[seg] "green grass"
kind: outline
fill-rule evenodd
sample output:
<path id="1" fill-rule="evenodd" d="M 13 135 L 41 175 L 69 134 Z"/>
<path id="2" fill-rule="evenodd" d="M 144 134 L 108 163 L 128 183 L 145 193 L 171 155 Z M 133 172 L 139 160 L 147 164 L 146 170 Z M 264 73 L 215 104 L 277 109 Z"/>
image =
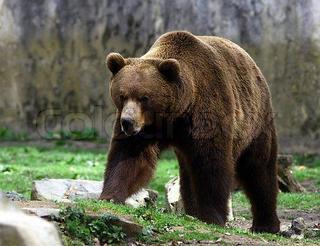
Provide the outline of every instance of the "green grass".
<path id="1" fill-rule="evenodd" d="M 26 131 L 16 132 L 8 128 L 2 127 L 0 127 L 0 140 L 5 141 L 24 141 L 29 139 L 29 135 Z"/>
<path id="2" fill-rule="evenodd" d="M 68 207 L 61 210 L 59 216 L 60 224 L 59 222 L 60 230 L 68 237 L 76 240 L 72 241 L 78 241 L 82 242 L 86 245 L 96 245 L 93 240 L 98 237 L 100 244 L 118 244 L 125 240 L 126 234 L 122 230 L 122 228 L 111 224 L 119 219 L 113 215 L 107 214 L 102 214 L 94 218 L 86 213 L 85 210 L 79 207 Z M 74 243 L 69 242 L 68 244 L 74 245 Z"/>
<path id="3" fill-rule="evenodd" d="M 278 208 L 287 209 L 311 210 L 317 209 L 320 210 L 320 193 L 300 193 L 302 194 L 296 193 L 279 193 L 278 198 Z M 239 207 L 241 207 L 250 208 L 248 200 L 245 195 L 241 192 L 238 192 L 233 195 L 233 200 L 234 206 Z"/>
<path id="4" fill-rule="evenodd" d="M 46 178 L 62 178 L 83 179 L 102 180 L 105 166 L 106 156 L 106 151 L 102 150 L 87 150 L 75 149 L 66 145 L 52 148 L 27 147 L 15 146 L 1 147 L 0 152 L 0 190 L 7 191 L 15 191 L 24 195 L 29 199 L 31 191 L 32 180 Z M 242 229 L 234 228 L 221 228 L 217 226 L 208 225 L 186 215 L 176 215 L 162 212 L 165 203 L 164 188 L 164 184 L 179 173 L 177 162 L 175 158 L 171 152 L 165 152 L 159 161 L 157 170 L 150 185 L 151 188 L 159 191 L 158 208 L 145 208 L 135 209 L 120 205 L 98 201 L 79 201 L 77 205 L 86 210 L 95 211 L 112 211 L 119 214 L 132 216 L 138 222 L 144 226 L 144 235 L 141 235 L 141 240 L 148 243 L 160 243 L 175 240 L 217 240 L 224 233 L 228 233 L 257 239 L 262 238 L 269 241 L 281 242 L 281 244 L 290 244 L 290 240 L 278 236 L 267 234 L 252 234 Z M 314 210 L 320 208 L 320 193 L 307 193 L 299 194 L 279 193 L 278 206 L 283 209 Z M 295 157 L 294 175 L 299 181 L 312 180 L 319 188 L 320 180 L 320 159 L 315 158 L 307 161 L 300 157 Z M 241 208 L 249 211 L 249 204 L 242 192 L 238 192 L 233 195 L 233 206 L 236 208 Z M 311 242 L 320 243 L 320 239 Z M 251 216 L 247 213 L 249 219 Z M 151 237 L 151 233 L 155 233 Z"/>
<path id="5" fill-rule="evenodd" d="M 30 197 L 32 181 L 36 179 L 51 178 L 92 179 L 95 180 L 102 180 L 106 157 L 105 151 L 95 151 L 75 150 L 65 147 L 56 147 L 52 149 L 31 147 L 14 147 L 2 147 L 0 151 L 0 189 L 8 191 L 15 191 L 21 193 L 27 197 Z M 179 173 L 177 162 L 172 153 L 167 152 L 162 155 L 158 164 L 158 168 L 150 185 L 151 188 L 159 191 L 159 197 L 158 206 L 163 206 L 165 201 L 164 190 L 164 184 Z M 278 201 L 279 207 L 287 208 L 306 209 L 320 208 L 320 200 L 319 193 L 306 193 L 300 194 L 284 193 L 280 193 Z M 294 176 L 300 181 L 313 180 L 317 186 L 320 182 L 320 160 L 316 160 L 311 164 L 301 167 L 301 164 L 294 167 Z M 247 199 L 241 191 L 233 195 L 234 204 L 247 207 L 249 206 Z"/>
<path id="6" fill-rule="evenodd" d="M 1 190 L 10 191 L 15 191 L 24 195 L 30 197 L 32 182 L 33 180 L 47 178 L 60 178 L 83 179 L 102 180 L 105 166 L 106 156 L 106 151 L 98 151 L 74 150 L 67 147 L 59 146 L 52 149 L 32 147 L 14 147 L 2 147 L 0 151 L 0 186 Z M 179 174 L 177 162 L 172 153 L 168 152 L 163 154 L 158 164 L 158 168 L 150 185 L 151 188 L 159 192 L 158 206 L 163 207 L 165 201 L 164 184 L 172 178 Z M 279 193 L 279 206 L 284 208 L 311 209 L 320 207 L 320 197 L 319 193 L 307 193 L 301 194 Z M 307 166 L 302 170 L 297 170 L 297 167 L 294 168 L 296 177 L 301 181 L 308 179 L 314 180 L 316 183 L 320 183 L 320 175 L 316 175 L 320 172 L 320 161 L 316 161 L 315 164 Z M 234 195 L 233 199 L 235 204 L 242 206 L 249 207 L 248 201 L 240 191 Z"/>
<path id="7" fill-rule="evenodd" d="M 58 140 L 62 141 L 69 140 L 81 140 L 94 141 L 98 139 L 99 135 L 96 129 L 90 128 L 86 129 L 85 129 L 82 131 L 75 130 L 71 131 L 65 131 L 63 130 L 55 132 L 48 132 L 46 137 L 45 138 L 49 140 Z"/>
<path id="8" fill-rule="evenodd" d="M 15 191 L 24 195 L 30 198 L 32 181 L 37 179 L 50 178 L 60 178 L 83 179 L 102 180 L 106 161 L 106 151 L 96 151 L 74 150 L 64 146 L 58 146 L 52 149 L 44 148 L 28 147 L 14 146 L 12 147 L 2 147 L 0 150 L 0 189 L 7 191 Z M 153 180 L 150 185 L 151 188 L 160 192 L 159 204 L 163 204 L 164 200 L 164 184 L 172 178 L 178 175 L 178 169 L 176 161 L 169 154 L 165 154 L 159 163 L 157 171 Z"/>
<path id="9" fill-rule="evenodd" d="M 221 237 L 225 233 L 234 234 L 255 239 L 261 239 L 261 235 L 253 234 L 245 230 L 237 228 L 224 228 L 217 226 L 204 223 L 192 217 L 183 214 L 177 215 L 163 212 L 160 208 L 141 208 L 135 209 L 122 205 L 118 205 L 108 202 L 88 200 L 81 200 L 77 202 L 79 207 L 87 211 L 99 213 L 107 213 L 111 211 L 113 214 L 122 215 L 129 215 L 137 222 L 143 226 L 145 231 L 144 235 L 141 235 L 140 240 L 146 243 L 165 243 L 174 240 L 178 240 L 182 241 L 187 240 L 191 241 L 208 240 L 215 241 Z M 263 235 L 271 240 L 284 241 L 284 242 L 289 241 L 286 239 L 267 234 Z"/>
<path id="10" fill-rule="evenodd" d="M 67 130 L 49 131 L 45 133 L 42 137 L 47 140 L 54 141 L 57 146 L 62 146 L 67 144 L 69 140 L 80 141 L 89 141 L 99 143 L 106 143 L 105 137 L 101 136 L 97 130 L 93 128 L 87 128 L 82 130 L 73 130 L 65 131 Z M 28 132 L 23 130 L 21 131 L 14 131 L 9 128 L 0 126 L 0 141 L 15 142 L 28 141 L 34 139 Z"/>
<path id="11" fill-rule="evenodd" d="M 31 191 L 32 181 L 36 179 L 51 178 L 91 179 L 98 180 L 102 180 L 103 173 L 106 155 L 102 152 L 89 152 L 80 150 L 76 151 L 71 151 L 64 147 L 59 147 L 52 149 L 29 147 L 2 147 L 0 151 L 0 189 L 7 191 L 14 191 L 21 193 L 27 197 L 30 197 Z"/>
<path id="12" fill-rule="evenodd" d="M 307 180 L 309 181 L 313 181 L 316 188 L 320 189 L 320 158 L 318 157 L 313 156 L 309 157 L 303 157 L 305 158 L 300 157 L 296 157 L 295 161 L 295 165 L 293 169 L 294 176 L 298 181 L 302 182 Z"/>
<path id="13" fill-rule="evenodd" d="M 141 235 L 143 241 L 148 243 L 157 242 L 159 243 L 169 241 L 173 239 L 177 240 L 177 232 L 182 239 L 190 239 L 202 240 L 217 239 L 217 236 L 213 234 L 218 229 L 211 225 L 207 225 L 191 217 L 183 215 L 176 215 L 168 213 L 164 213 L 161 209 L 147 208 L 140 208 L 136 209 L 121 205 L 116 205 L 112 203 L 98 201 L 82 200 L 78 202 L 78 206 L 89 211 L 101 212 L 102 211 L 111 211 L 116 214 L 121 215 L 130 215 L 137 222 L 144 226 L 146 235 Z M 157 234 L 151 237 L 150 235 L 155 233 Z M 182 234 L 186 234 L 183 237 Z"/>
<path id="14" fill-rule="evenodd" d="M 224 235 L 236 235 L 245 238 L 255 239 L 261 241 L 275 242 L 281 245 L 292 245 L 293 241 L 297 245 L 309 243 L 313 245 L 317 245 L 320 243 L 320 239 L 307 239 L 303 240 L 303 243 L 292 240 L 276 235 L 266 233 L 260 234 L 253 234 L 246 230 L 239 228 L 233 228 L 227 227 L 223 228 L 218 226 L 204 223 L 192 217 L 182 214 L 178 215 L 164 212 L 159 208 L 140 208 L 136 209 L 123 205 L 118 205 L 108 202 L 92 200 L 79 200 L 77 204 L 80 208 L 88 212 L 94 212 L 100 214 L 110 213 L 118 215 L 129 216 L 144 227 L 144 232 L 138 239 L 145 243 L 158 244 L 167 243 L 171 241 L 195 241 L 205 240 L 216 241 Z"/>

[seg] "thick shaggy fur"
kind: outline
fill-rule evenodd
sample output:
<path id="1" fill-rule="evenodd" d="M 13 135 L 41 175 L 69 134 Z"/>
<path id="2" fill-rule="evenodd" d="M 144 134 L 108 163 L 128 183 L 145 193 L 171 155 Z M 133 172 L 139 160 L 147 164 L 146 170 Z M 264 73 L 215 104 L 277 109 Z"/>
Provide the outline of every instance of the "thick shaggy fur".
<path id="1" fill-rule="evenodd" d="M 112 199 L 117 202 L 123 202 L 129 196 L 147 184 L 153 174 L 160 151 L 169 146 L 173 147 L 180 165 L 181 191 L 186 213 L 207 222 L 224 226 L 227 218 L 227 202 L 231 191 L 234 178 L 242 185 L 251 202 L 253 217 L 252 231 L 274 233 L 279 231 L 279 222 L 276 212 L 276 199 L 278 190 L 276 175 L 276 166 L 277 144 L 269 89 L 265 79 L 260 70 L 252 59 L 242 48 L 228 40 L 219 37 L 195 36 L 189 32 L 177 31 L 162 35 L 145 55 L 139 58 L 124 59 L 118 54 L 110 55 L 107 60 L 108 67 L 114 75 L 110 84 L 111 96 L 117 108 L 117 117 L 110 149 L 101 199 Z M 141 103 L 144 120 L 141 132 L 133 136 L 125 136 L 120 125 L 120 117 L 125 100 L 133 99 L 138 101 L 141 95 L 146 95 L 151 99 L 146 105 Z"/>

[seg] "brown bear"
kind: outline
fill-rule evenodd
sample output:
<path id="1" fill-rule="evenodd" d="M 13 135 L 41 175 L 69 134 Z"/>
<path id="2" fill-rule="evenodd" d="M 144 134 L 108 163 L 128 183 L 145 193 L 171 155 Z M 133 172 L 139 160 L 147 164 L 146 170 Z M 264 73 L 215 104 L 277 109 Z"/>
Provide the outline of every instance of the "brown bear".
<path id="1" fill-rule="evenodd" d="M 269 89 L 265 79 L 255 62 L 243 49 L 229 40 L 212 36 L 196 36 L 186 31 L 176 31 L 163 34 L 145 55 L 139 58 L 123 58 L 120 54 L 112 53 L 107 56 L 106 63 L 113 75 L 110 84 L 110 93 L 117 110 L 116 120 L 108 157 L 103 189 L 100 198 L 120 203 L 147 184 L 152 177 L 159 154 L 164 148 L 173 147 L 179 163 L 181 182 L 181 192 L 186 213 L 206 222 L 225 226 L 228 212 L 227 204 L 234 178 L 241 184 L 252 205 L 253 221 L 252 230 L 256 232 L 268 232 L 275 233 L 279 231 L 279 222 L 276 211 L 277 186 L 276 169 L 277 144 Z"/>

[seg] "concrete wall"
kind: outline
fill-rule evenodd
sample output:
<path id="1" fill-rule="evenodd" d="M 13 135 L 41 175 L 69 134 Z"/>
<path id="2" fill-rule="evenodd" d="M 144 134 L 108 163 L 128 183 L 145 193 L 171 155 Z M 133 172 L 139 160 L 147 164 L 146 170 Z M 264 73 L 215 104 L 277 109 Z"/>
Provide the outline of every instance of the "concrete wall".
<path id="1" fill-rule="evenodd" d="M 305 151 L 320 152 L 320 1 L 314 0 L 226 0 L 57 0 L 0 0 L 0 125 L 18 129 L 30 129 L 34 132 L 37 116 L 43 109 L 55 109 L 55 114 L 64 114 L 68 112 L 83 112 L 95 119 L 94 126 L 105 129 L 110 133 L 110 118 L 107 113 L 114 111 L 108 98 L 107 83 L 109 75 L 105 68 L 104 62 L 106 54 L 111 51 L 119 52 L 125 56 L 138 56 L 144 53 L 159 35 L 167 31 L 178 29 L 188 30 L 196 34 L 216 35 L 228 38 L 243 46 L 252 56 L 261 68 L 270 84 L 276 113 L 276 120 L 282 151 Z"/>

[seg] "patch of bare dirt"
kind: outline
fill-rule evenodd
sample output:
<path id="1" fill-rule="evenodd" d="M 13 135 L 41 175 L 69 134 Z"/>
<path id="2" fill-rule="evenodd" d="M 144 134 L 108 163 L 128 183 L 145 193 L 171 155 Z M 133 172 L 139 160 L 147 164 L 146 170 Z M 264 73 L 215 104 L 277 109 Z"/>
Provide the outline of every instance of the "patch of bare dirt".
<path id="1" fill-rule="evenodd" d="M 58 204 L 54 203 L 55 202 L 45 201 L 17 201 L 13 203 L 16 207 L 21 208 L 59 208 Z"/>
<path id="2" fill-rule="evenodd" d="M 316 223 L 320 223 L 320 209 L 318 210 L 302 211 L 290 209 L 285 209 L 287 210 L 279 210 L 278 213 L 280 220 L 286 222 L 291 222 L 291 220 L 298 217 L 302 217 L 304 220 L 307 226 L 313 225 Z"/>
<path id="3" fill-rule="evenodd" d="M 263 239 L 264 238 L 259 239 L 255 239 L 247 237 L 236 235 L 225 235 L 221 237 L 221 243 L 223 243 L 231 245 L 250 245 L 254 246 L 270 245 L 277 245 L 277 244 L 269 242 Z"/>
<path id="4" fill-rule="evenodd" d="M 316 181 L 314 180 L 306 180 L 302 182 L 299 183 L 307 190 L 305 191 L 316 193 L 320 193 L 320 189 L 316 186 Z"/>
<path id="5" fill-rule="evenodd" d="M 296 218 L 301 217 L 303 218 L 307 226 L 308 227 L 312 227 L 317 224 L 320 223 L 320 208 L 319 210 L 315 210 L 303 211 L 291 209 L 278 209 L 278 215 L 282 226 L 287 226 L 291 224 L 292 220 Z M 228 226 L 231 227 L 236 227 L 244 229 L 248 229 L 251 227 L 252 219 L 251 213 L 249 210 L 245 209 L 235 209 L 234 212 L 235 216 L 235 220 L 230 222 L 228 222 Z"/>
<path id="6" fill-rule="evenodd" d="M 165 244 L 166 245 L 171 246 L 198 245 L 203 246 L 214 245 L 244 245 L 255 246 L 274 245 L 278 245 L 273 243 L 268 242 L 262 238 L 261 239 L 255 239 L 242 236 L 224 234 L 216 240 L 203 240 L 199 241 L 195 240 L 185 241 L 173 241 L 169 243 Z M 134 241 L 129 243 L 126 245 L 135 246 L 156 245 L 160 245 L 158 244 L 145 244 L 138 242 Z"/>

